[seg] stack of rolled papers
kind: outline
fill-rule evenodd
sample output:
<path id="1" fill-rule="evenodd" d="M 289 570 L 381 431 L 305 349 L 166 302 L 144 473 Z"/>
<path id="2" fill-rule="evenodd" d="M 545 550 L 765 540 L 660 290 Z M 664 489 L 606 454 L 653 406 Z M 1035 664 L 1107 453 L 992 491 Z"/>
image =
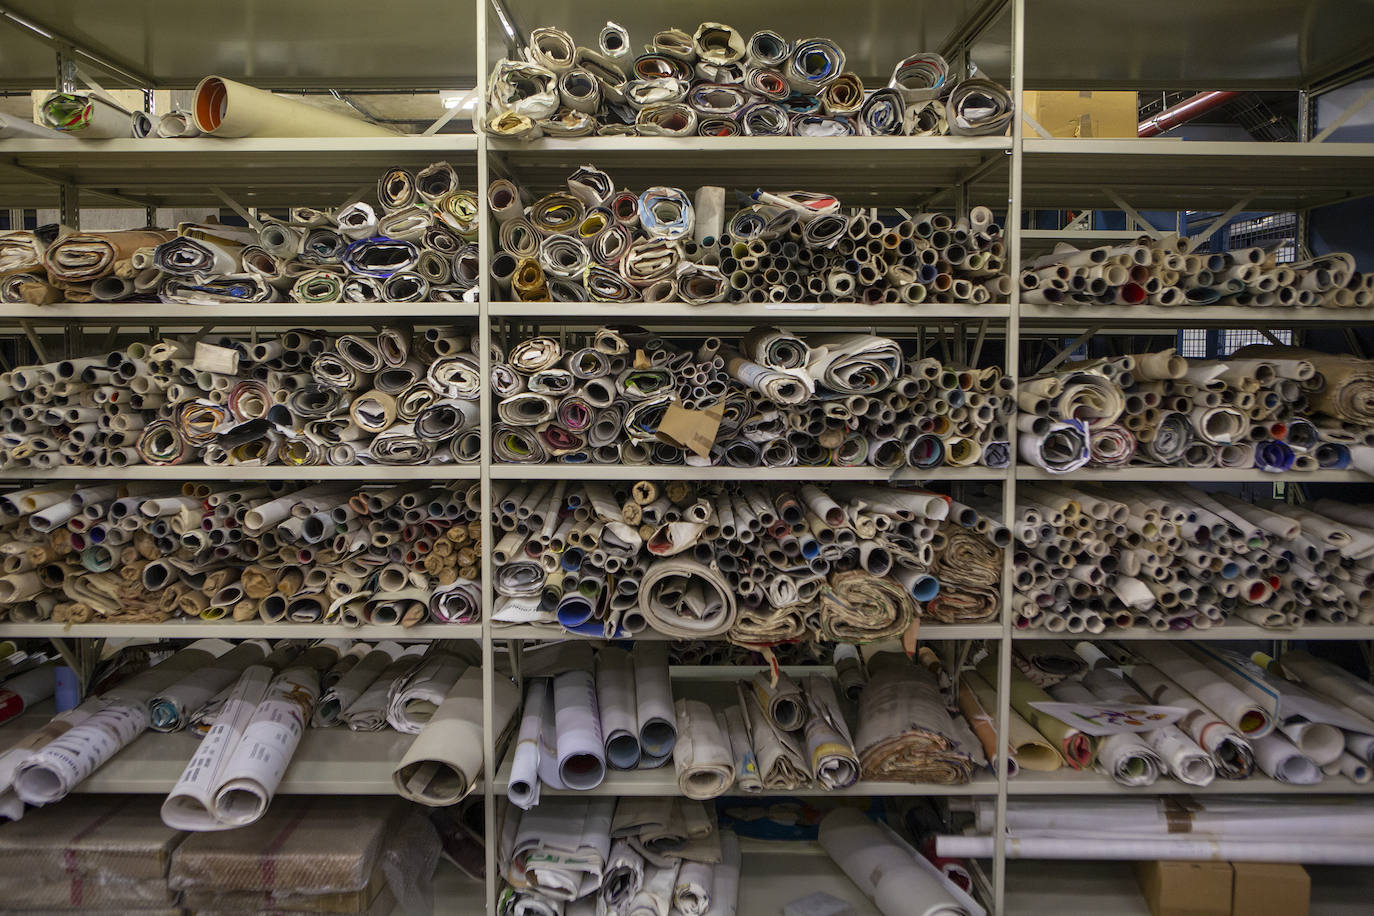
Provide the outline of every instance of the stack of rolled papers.
<path id="1" fill-rule="evenodd" d="M 0 235 L 0 301 L 38 305 L 64 302 L 154 301 L 192 305 L 292 301 L 305 304 L 356 302 L 475 301 L 482 262 L 476 247 L 478 202 L 472 191 L 462 190 L 457 172 L 442 161 L 417 172 L 393 167 L 379 178 L 374 205 L 361 200 L 335 210 L 293 208 L 287 221 L 268 218 L 253 226 L 183 223 L 173 229 L 74 232 L 58 237 L 51 231 L 18 231 Z"/>
<path id="2" fill-rule="evenodd" d="M 6 619 L 18 622 L 156 622 L 178 618 L 220 619 L 412 626 L 420 622 L 471 623 L 481 618 L 479 487 L 435 487 L 420 483 L 361 488 L 341 483 L 317 483 L 298 488 L 277 484 L 136 483 L 91 485 L 52 484 L 6 493 L 0 499 L 5 546 L 0 605 Z"/>
<path id="3" fill-rule="evenodd" d="M 725 638 L 740 645 L 763 646 L 806 639 L 859 643 L 897 636 L 921 616 L 944 622 L 991 620 L 998 608 L 996 585 L 1008 531 L 983 510 L 996 511 L 991 500 L 978 500 L 978 509 L 929 492 L 899 487 L 844 484 L 830 486 L 702 485 L 681 481 L 624 485 L 557 482 L 498 484 L 494 496 L 499 539 L 493 550 L 498 599 L 493 620 L 500 624 L 558 624 L 570 632 L 610 637 L 632 636 L 648 629 L 678 639 Z M 965 566 L 942 582 L 939 571 L 954 564 Z"/>
<path id="4" fill-rule="evenodd" d="M 588 164 L 566 178 L 566 188 L 537 197 L 506 180 L 495 180 L 489 190 L 489 209 L 497 221 L 498 249 L 490 263 L 496 292 L 517 301 L 687 303 L 739 302 L 984 303 L 1005 301 L 1011 293 L 1001 229 L 989 208 L 978 206 L 957 220 L 944 213 L 915 213 L 843 208 L 839 199 L 825 192 L 745 190 L 749 201 L 725 213 L 726 191 L 717 185 L 686 189 L 658 186 L 641 191 L 617 189 L 610 175 Z"/>
<path id="5" fill-rule="evenodd" d="M 853 808 L 841 808 L 830 812 L 820 821 L 819 842 L 824 850 L 885 916 L 965 916 L 983 912 L 967 894 L 938 868 L 909 846 L 884 824 L 875 823 Z"/>
<path id="6" fill-rule="evenodd" d="M 637 55 L 626 28 L 609 21 L 592 42 L 580 47 L 569 32 L 551 26 L 532 30 L 520 57 L 499 60 L 489 78 L 487 132 L 501 138 L 576 137 L 591 135 L 690 136 L 883 136 L 1002 135 L 1010 124 L 1015 104 L 1004 88 L 986 79 L 964 79 L 936 52 L 917 52 L 897 62 L 886 85 L 866 87 L 858 74 L 846 69 L 845 50 L 828 38 L 788 39 L 769 29 L 748 35 L 720 22 L 703 22 L 691 33 L 672 27 L 641 38 L 646 52 Z"/>
<path id="7" fill-rule="evenodd" d="M 1300 262 L 1278 263 L 1275 251 L 1252 247 L 1220 252 L 1190 251 L 1190 239 L 1171 233 L 1157 237 L 1143 236 L 1128 244 L 1080 250 L 1062 242 L 1049 254 L 1030 259 L 1021 270 L 1021 302 L 1038 305 L 1111 305 L 1283 307 L 1368 307 L 1374 300 L 1374 276 L 1357 273 L 1354 256 L 1343 252 L 1328 253 Z"/>
<path id="8" fill-rule="evenodd" d="M 1374 473 L 1374 451 L 1367 444 L 1374 427 L 1374 361 L 1285 347 L 1262 345 L 1243 348 L 1224 361 L 1185 359 L 1172 350 L 1067 364 L 1019 383 L 1019 455 L 1025 462 L 1052 473 L 1069 473 L 1083 467 L 1170 466 L 1193 468 L 1254 468 L 1274 472 L 1359 468 Z"/>
<path id="9" fill-rule="evenodd" d="M 608 767 L 617 770 L 658 768 L 673 759 L 682 724 L 675 715 L 666 643 L 646 642 L 635 645 L 632 652 L 610 646 L 598 650 L 595 667 L 571 667 L 527 680 L 524 706 L 509 776 L 507 798 L 519 808 L 529 809 L 540 803 L 541 784 L 554 789 L 591 790 L 602 784 Z"/>
<path id="10" fill-rule="evenodd" d="M 491 369 L 497 424 L 493 430 L 495 460 L 513 463 L 724 465 L 729 467 L 870 466 L 882 468 L 1005 467 L 1009 464 L 1008 428 L 1015 411 L 1012 380 L 996 368 L 970 369 L 943 365 L 936 358 L 907 357 L 896 340 L 865 334 L 814 334 L 804 339 L 779 327 L 757 327 L 728 344 L 718 337 L 676 343 L 638 327 L 604 327 L 582 339 L 529 338 L 512 346 Z"/>
<path id="11" fill-rule="evenodd" d="M 497 906 L 500 913 L 552 914 L 577 911 L 577 907 L 614 916 L 735 913 L 742 857 L 735 833 L 718 828 L 714 812 L 698 801 L 680 798 L 627 798 L 559 796 L 526 811 L 504 804 L 498 814 L 498 864 L 504 883 Z"/>
<path id="12" fill-rule="evenodd" d="M 1097 860 L 1209 860 L 1251 862 L 1298 862 L 1310 865 L 1374 865 L 1374 803 L 1365 798 L 1304 798 L 1298 803 L 1267 797 L 1221 797 L 1193 796 L 1184 804 L 1150 798 L 1098 798 L 1010 799 L 1006 806 L 1006 855 L 1016 858 Z M 937 837 L 937 854 L 955 857 L 992 857 L 995 846 L 995 804 L 975 800 L 977 835 Z"/>
<path id="13" fill-rule="evenodd" d="M 809 785 L 828 790 L 848 788 L 860 778 L 860 761 L 835 686 L 827 677 L 812 674 L 800 679 L 800 684 L 784 672 L 774 677 L 762 672 L 738 685 L 738 705 L 726 706 L 722 718 L 738 788 L 744 792 L 790 791 Z"/>
<path id="14" fill-rule="evenodd" d="M 482 382 L 475 338 L 453 327 L 436 327 L 420 334 L 388 328 L 373 334 L 332 335 L 300 330 L 249 339 L 218 335 L 161 339 L 155 343 L 136 342 L 106 354 L 18 367 L 0 374 L 0 468 L 42 470 L 62 466 L 122 468 L 129 465 L 300 466 L 408 465 L 476 462 L 482 452 L 477 403 Z"/>
<path id="15" fill-rule="evenodd" d="M 1110 659 L 1095 643 L 1064 644 L 1035 640 L 1015 656 L 1011 682 L 1011 708 L 1054 745 L 1072 768 L 1094 767 L 1124 786 L 1151 786 L 1163 775 L 1190 786 L 1206 786 L 1216 778 L 1240 780 L 1260 774 L 1284 784 L 1313 785 L 1336 776 L 1359 785 L 1370 783 L 1374 757 L 1374 691 L 1347 670 L 1299 651 L 1284 654 L 1277 663 L 1198 643 L 1139 643 L 1129 650 L 1112 646 Z M 995 673 L 995 656 L 977 666 L 983 678 Z"/>
<path id="16" fill-rule="evenodd" d="M 1223 626 L 1229 620 L 1286 630 L 1304 623 L 1374 623 L 1374 509 L 1328 498 L 1299 506 L 1265 499 L 1251 504 L 1226 493 L 1181 486 L 1078 485 L 1056 483 L 1018 485 L 1013 605 L 1017 627 L 1072 633 L 1148 627 L 1162 632 Z"/>

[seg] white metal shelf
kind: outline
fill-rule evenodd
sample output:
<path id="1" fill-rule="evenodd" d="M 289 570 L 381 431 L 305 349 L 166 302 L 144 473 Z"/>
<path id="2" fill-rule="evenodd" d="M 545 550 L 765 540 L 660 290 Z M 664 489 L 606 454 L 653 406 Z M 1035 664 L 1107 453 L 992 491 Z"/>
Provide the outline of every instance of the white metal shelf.
<path id="1" fill-rule="evenodd" d="M 1250 199 L 1250 210 L 1297 210 L 1340 202 L 1374 194 L 1374 143 L 1274 143 L 1235 141 L 1183 141 L 1171 139 L 1041 139 L 1028 134 L 1023 147 L 1023 207 L 1041 208 L 1115 209 L 1118 205 L 1105 190 L 1109 189 L 1138 210 L 1226 209 L 1242 199 Z"/>
<path id="2" fill-rule="evenodd" d="M 776 480 L 780 481 L 808 479 L 821 481 L 952 480 L 1005 480 L 1008 470 L 979 467 L 958 468 L 946 467 L 923 470 L 911 468 L 885 469 L 870 466 L 848 467 L 828 467 L 794 466 L 779 468 L 756 467 L 752 468 L 645 465 L 551 464 L 493 464 L 490 471 L 493 479 L 678 480 Z"/>
<path id="3" fill-rule="evenodd" d="M 1270 328 L 1311 327 L 1331 324 L 1346 325 L 1374 323 L 1374 308 L 1309 308 L 1218 306 L 1161 306 L 1043 305 L 1023 304 L 1019 307 L 1022 327 L 1064 327 L 1106 324 L 1104 331 L 1118 333 L 1137 328 L 1164 329 L 1204 327 L 1257 327 Z"/>
<path id="4" fill-rule="evenodd" d="M 744 322 L 752 321 L 837 322 L 860 324 L 876 321 L 916 325 L 976 321 L 1004 322 L 1010 312 L 1006 303 L 980 305 L 925 303 L 915 305 L 884 304 L 801 302 L 775 303 L 735 303 L 727 302 L 693 305 L 682 303 L 532 302 L 492 302 L 487 311 L 492 318 L 524 319 L 539 318 L 570 324 L 592 324 L 606 320 Z"/>
<path id="5" fill-rule="evenodd" d="M 36 637 L 59 638 L 151 638 L 181 639 L 226 638 L 242 639 L 333 638 L 416 641 L 436 639 L 482 639 L 481 624 L 418 624 L 412 627 L 371 625 L 352 627 L 336 624 L 269 623 L 259 621 L 204 621 L 185 619 L 175 619 L 158 623 L 85 623 L 81 624 L 0 622 L 0 638 Z"/>
<path id="6" fill-rule="evenodd" d="M 416 465 L 301 466 L 273 465 L 262 467 L 233 465 L 227 466 L 213 466 L 188 463 L 168 466 L 135 465 L 122 468 L 105 468 L 74 466 L 39 470 L 28 469 L 0 471 L 0 480 L 90 479 L 107 480 L 113 477 L 127 479 L 179 481 L 196 478 L 210 480 L 354 480 L 362 482 L 404 480 L 477 480 L 480 476 L 480 466 L 476 464 Z"/>
<path id="7" fill-rule="evenodd" d="M 1217 779 L 1207 786 L 1191 786 L 1166 777 L 1147 787 L 1124 787 L 1107 775 L 1092 771 L 1076 771 L 1066 767 L 1050 772 L 1021 771 L 1008 782 L 1008 794 L 1023 796 L 1046 795 L 1173 795 L 1177 794 L 1200 795 L 1341 795 L 1374 793 L 1374 784 L 1359 785 L 1342 776 L 1327 776 L 1317 785 L 1293 785 L 1278 782 L 1258 773 L 1250 778 L 1237 780 Z"/>
<path id="8" fill-rule="evenodd" d="M 389 795 L 395 793 L 391 772 L 415 737 L 388 729 L 375 732 L 354 732 L 346 728 L 306 729 L 278 790 L 279 794 L 334 794 Z M 169 734 L 145 732 L 75 788 L 79 793 L 164 794 L 171 790 L 199 745 L 199 739 L 186 731 Z M 16 739 L 44 725 L 50 717 L 50 703 L 47 712 L 26 713 L 3 730 Z"/>
<path id="9" fill-rule="evenodd" d="M 208 323 L 251 323 L 256 325 L 313 326 L 375 322 L 380 319 L 434 318 L 473 321 L 479 316 L 479 308 L 475 303 L 423 302 L 336 303 L 314 306 L 291 302 L 274 302 L 210 305 L 188 305 L 121 301 L 106 303 L 57 304 L 37 306 L 0 303 L 0 323 L 29 321 L 39 326 L 79 321 L 89 324 L 128 325 L 146 321 L 171 321 L 199 326 Z"/>
<path id="10" fill-rule="evenodd" d="M 1014 640 L 1061 640 L 1164 641 L 1317 640 L 1374 640 L 1374 626 L 1357 624 L 1305 624 L 1293 629 L 1276 629 L 1238 622 L 1224 624 L 1204 629 L 1158 631 L 1146 628 L 1111 629 L 1099 634 L 1086 634 L 1052 633 L 1041 628 L 1015 629 L 1012 635 Z"/>
<path id="11" fill-rule="evenodd" d="M 769 795 L 811 797 L 905 797 L 996 796 L 997 782 L 992 773 L 979 771 L 970 784 L 954 786 L 861 780 L 848 788 L 833 790 L 812 786 L 791 790 L 746 794 L 735 787 L 726 796 L 760 797 Z M 653 769 L 608 770 L 604 781 L 594 789 L 582 791 L 541 787 L 541 795 L 608 795 L 620 797 L 650 797 L 673 796 L 681 794 L 674 767 L 671 760 L 667 765 Z M 493 783 L 493 792 L 504 795 L 508 788 L 512 759 L 508 752 Z"/>
<path id="12" fill-rule="evenodd" d="M 394 138 L 151 139 L 67 140 L 7 140 L 0 143 L 0 201 L 11 207 L 56 207 L 58 185 L 65 182 L 82 189 L 82 206 L 128 205 L 130 200 L 156 206 L 223 206 L 211 186 L 220 188 L 244 207 L 338 206 L 356 192 L 371 189 L 389 166 L 422 168 L 437 160 L 448 160 L 458 172 L 464 188 L 475 188 L 478 145 L 475 135 L 398 136 Z"/>
<path id="13" fill-rule="evenodd" d="M 922 620 L 919 631 L 919 640 L 924 641 L 939 641 L 973 639 L 999 639 L 1003 628 L 999 623 L 977 624 L 949 624 Z M 598 640 L 602 637 L 571 633 L 558 626 L 533 624 L 506 625 L 493 621 L 492 637 L 496 639 L 539 641 L 551 641 L 567 639 L 581 639 Z M 633 640 L 669 640 L 673 638 L 650 629 L 629 638 Z"/>
<path id="14" fill-rule="evenodd" d="M 1037 467 L 1021 465 L 1016 468 L 1016 479 L 1021 480 L 1043 481 L 1050 480 L 1070 482 L 1089 481 L 1130 481 L 1186 483 L 1215 482 L 1360 483 L 1374 483 L 1374 479 L 1356 470 L 1321 470 L 1308 472 L 1294 471 L 1278 473 L 1252 468 L 1246 469 L 1167 467 L 1084 468 L 1066 474 L 1056 474 Z"/>
<path id="15" fill-rule="evenodd" d="M 764 178 L 793 187 L 822 188 L 837 195 L 846 206 L 913 206 L 974 176 L 969 201 L 1003 207 L 1009 180 L 1008 170 L 998 160 L 1010 161 L 1010 137 L 842 137 L 687 137 L 683 138 L 595 137 L 524 142 L 492 139 L 486 143 L 498 163 L 520 178 L 521 185 L 537 193 L 563 188 L 566 177 L 578 167 L 591 162 L 609 174 L 618 187 L 641 189 L 660 184 L 690 188 L 708 184 L 749 192 Z"/>

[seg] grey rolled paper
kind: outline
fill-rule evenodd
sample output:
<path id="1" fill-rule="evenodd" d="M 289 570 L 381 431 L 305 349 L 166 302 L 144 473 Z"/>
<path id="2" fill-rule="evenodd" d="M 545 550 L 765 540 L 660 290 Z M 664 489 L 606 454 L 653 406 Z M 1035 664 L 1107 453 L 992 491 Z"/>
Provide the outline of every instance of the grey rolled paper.
<path id="1" fill-rule="evenodd" d="M 1010 461 L 1007 427 L 1014 410 L 1011 380 L 995 368 L 962 368 L 907 352 L 896 340 L 865 334 L 815 334 L 802 337 L 778 327 L 755 327 L 738 339 L 675 340 L 637 328 L 617 326 L 580 336 L 530 338 L 513 344 L 492 370 L 492 385 L 497 397 L 493 448 L 498 461 L 520 463 L 668 464 L 754 466 L 1005 467 Z M 722 415 L 706 456 L 661 438 L 658 427 L 670 407 L 701 411 L 718 408 Z"/>

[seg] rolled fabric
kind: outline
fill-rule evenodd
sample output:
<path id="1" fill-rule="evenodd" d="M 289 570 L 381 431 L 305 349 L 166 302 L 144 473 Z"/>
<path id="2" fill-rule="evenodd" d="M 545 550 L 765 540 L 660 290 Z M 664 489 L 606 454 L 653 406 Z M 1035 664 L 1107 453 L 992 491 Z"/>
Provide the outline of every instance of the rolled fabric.
<path id="1" fill-rule="evenodd" d="M 481 669 L 472 665 L 455 681 L 430 719 L 393 771 L 393 781 L 399 794 L 412 801 L 432 807 L 457 804 L 472 791 L 482 773 L 483 683 Z M 498 735 L 505 734 L 519 704 L 520 693 L 516 685 L 503 675 L 493 677 L 493 732 Z"/>
<path id="2" fill-rule="evenodd" d="M 145 248 L 154 248 L 174 238 L 174 233 L 161 230 L 126 230 L 112 232 L 72 233 L 62 237 L 48 247 L 43 253 L 43 265 L 52 279 L 70 283 L 90 282 L 112 272 L 117 262 L 131 259 L 135 251 Z"/>
<path id="3" fill-rule="evenodd" d="M 699 701 L 680 698 L 674 703 L 678 737 L 673 752 L 679 787 L 686 797 L 699 800 L 717 798 L 729 791 L 735 780 L 734 761 L 726 728 L 709 705 Z"/>

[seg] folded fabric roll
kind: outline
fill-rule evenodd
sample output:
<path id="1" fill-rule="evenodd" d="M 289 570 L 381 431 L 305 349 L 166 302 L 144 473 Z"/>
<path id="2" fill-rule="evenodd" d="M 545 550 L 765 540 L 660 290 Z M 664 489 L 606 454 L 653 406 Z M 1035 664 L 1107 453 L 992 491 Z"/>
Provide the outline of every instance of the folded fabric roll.
<path id="1" fill-rule="evenodd" d="M 896 653 L 881 652 L 869 660 L 869 682 L 860 699 L 859 724 L 855 740 L 864 778 L 954 785 L 967 783 L 972 779 L 973 761 L 967 750 L 959 747 L 953 739 L 953 724 L 934 676 L 923 667 Z"/>

